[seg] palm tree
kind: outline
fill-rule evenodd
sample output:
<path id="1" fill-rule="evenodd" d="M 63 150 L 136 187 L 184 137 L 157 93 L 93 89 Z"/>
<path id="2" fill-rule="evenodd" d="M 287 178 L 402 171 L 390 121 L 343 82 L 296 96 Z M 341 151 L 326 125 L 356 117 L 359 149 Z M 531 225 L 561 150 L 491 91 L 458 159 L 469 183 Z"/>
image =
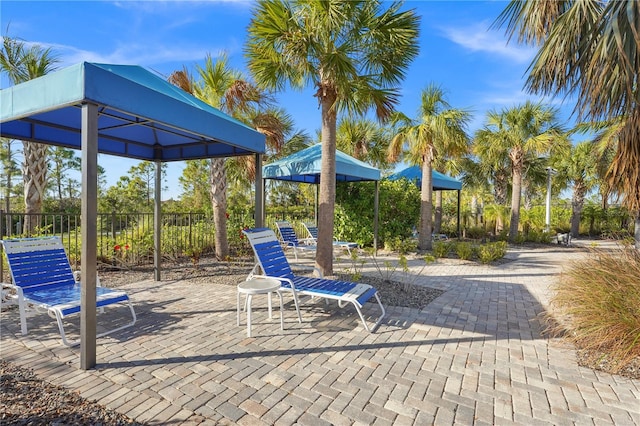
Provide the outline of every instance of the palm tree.
<path id="1" fill-rule="evenodd" d="M 625 193 L 626 189 L 610 179 L 604 178 L 611 175 L 611 170 L 619 165 L 619 158 L 622 152 L 618 149 L 621 137 L 623 131 L 628 128 L 626 116 L 621 116 L 607 121 L 586 124 L 585 128 L 595 130 L 598 132 L 593 140 L 596 157 L 596 167 L 597 175 L 600 181 L 600 188 L 603 210 L 607 210 L 607 201 L 613 192 Z M 635 211 L 635 242 L 636 248 L 640 250 L 640 211 Z"/>
<path id="2" fill-rule="evenodd" d="M 531 92 L 555 95 L 576 95 L 576 110 L 580 119 L 587 121 L 607 121 L 622 116 L 627 118 L 619 133 L 617 153 L 608 172 L 610 184 L 625 194 L 625 204 L 636 216 L 636 224 L 640 224 L 640 144 L 637 139 L 640 132 L 640 41 L 639 33 L 640 3 L 636 0 L 616 1 L 584 0 L 550 1 L 512 0 L 496 21 L 496 25 L 506 25 L 509 37 L 518 34 L 518 41 L 540 45 L 540 49 L 531 66 L 527 86 Z M 637 230 L 636 246 L 640 248 L 640 230 Z"/>
<path id="3" fill-rule="evenodd" d="M 557 179 L 573 183 L 571 227 L 570 232 L 573 238 L 579 236 L 579 226 L 586 193 L 597 184 L 596 171 L 596 157 L 594 154 L 594 147 L 592 142 L 587 141 L 579 143 L 571 147 L 569 155 L 558 156 L 553 165 L 558 172 Z"/>
<path id="4" fill-rule="evenodd" d="M 493 111 L 488 114 L 489 119 L 486 125 L 477 135 L 477 141 L 484 145 L 484 149 L 493 158 L 503 158 L 507 154 L 511 164 L 512 191 L 509 242 L 515 242 L 518 234 L 523 174 L 528 158 L 532 159 L 549 152 L 553 149 L 556 143 L 564 146 L 566 138 L 556 120 L 556 110 L 528 101 L 525 104 L 506 109 L 499 113 Z"/>
<path id="5" fill-rule="evenodd" d="M 369 119 L 363 118 L 344 117 L 339 121 L 337 129 L 337 148 L 349 155 L 361 161 L 367 162 L 375 167 L 383 170 L 390 169 L 390 165 L 387 158 L 387 152 L 390 140 L 388 129 Z"/>
<path id="6" fill-rule="evenodd" d="M 36 44 L 28 48 L 25 42 L 5 35 L 0 53 L 0 70 L 5 73 L 12 84 L 18 84 L 44 75 L 55 69 L 58 60 L 49 48 L 45 49 Z M 47 154 L 48 146 L 33 142 L 23 141 L 24 165 L 23 171 L 24 187 L 25 212 L 27 219 L 24 223 L 24 232 L 29 235 L 36 230 L 40 221 L 39 215 L 42 211 L 42 205 L 46 189 L 47 173 Z"/>
<path id="7" fill-rule="evenodd" d="M 510 181 L 510 162 L 507 149 L 501 149 L 501 144 L 496 142 L 502 137 L 500 132 L 501 120 L 500 114 L 494 110 L 487 113 L 486 123 L 484 127 L 476 132 L 473 142 L 473 153 L 477 160 L 475 167 L 471 168 L 471 172 L 484 177 L 492 186 L 494 203 L 501 208 L 506 205 L 511 186 Z M 504 227 L 503 214 L 496 214 L 494 231 L 496 234 L 503 231 Z"/>
<path id="8" fill-rule="evenodd" d="M 292 124 L 290 119 L 283 111 L 271 109 L 272 99 L 267 93 L 259 89 L 253 84 L 239 71 L 229 67 L 227 56 L 223 56 L 214 61 L 210 55 L 206 57 L 204 67 L 196 66 L 199 80 L 195 80 L 186 69 L 172 73 L 169 81 L 194 95 L 205 102 L 229 114 L 253 127 L 258 131 L 266 135 L 266 143 L 268 148 L 276 152 L 283 146 L 286 131 Z M 246 157 L 235 161 L 222 158 L 213 158 L 209 160 L 209 187 L 213 213 L 215 232 L 214 236 L 216 256 L 222 260 L 229 256 L 229 248 L 227 232 L 227 168 L 241 165 L 246 171 L 238 173 L 249 180 L 255 180 L 255 161 L 251 158 Z"/>
<path id="9" fill-rule="evenodd" d="M 449 153 L 456 152 L 466 152 L 468 145 L 468 137 L 465 130 L 470 117 L 470 113 L 461 109 L 452 108 L 446 100 L 443 89 L 431 83 L 421 92 L 421 103 L 418 113 L 419 118 L 414 121 L 404 117 L 398 118 L 405 123 L 401 124 L 389 147 L 389 161 L 396 161 L 402 153 L 407 161 L 414 165 L 421 165 L 422 170 L 421 207 L 418 244 L 419 250 L 430 250 L 432 246 L 432 176 L 433 164 L 439 156 L 445 156 Z M 406 146 L 407 151 L 403 153 Z"/>
<path id="10" fill-rule="evenodd" d="M 392 2 L 385 11 L 381 0 L 339 1 L 263 0 L 258 3 L 248 30 L 248 40 L 246 48 L 250 71 L 260 86 L 282 90 L 287 85 L 301 89 L 312 84 L 316 89 L 315 94 L 321 110 L 322 152 L 318 227 L 319 231 L 316 265 L 324 275 L 333 273 L 333 238 L 336 180 L 335 175 L 336 134 L 338 112 L 344 110 L 361 115 L 373 106 L 378 119 L 383 120 L 388 117 L 397 101 L 399 93 L 397 86 L 404 77 L 406 69 L 418 53 L 419 19 L 413 10 L 400 12 L 402 2 Z"/>

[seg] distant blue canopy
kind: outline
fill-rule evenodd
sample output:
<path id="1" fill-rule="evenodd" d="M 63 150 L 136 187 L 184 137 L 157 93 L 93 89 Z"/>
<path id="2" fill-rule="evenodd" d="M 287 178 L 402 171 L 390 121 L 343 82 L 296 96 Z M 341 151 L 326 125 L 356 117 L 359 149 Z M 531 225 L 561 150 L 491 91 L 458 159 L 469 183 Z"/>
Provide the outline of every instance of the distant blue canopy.
<path id="1" fill-rule="evenodd" d="M 86 103 L 98 105 L 98 152 L 150 161 L 169 161 L 265 153 L 265 136 L 178 88 L 159 76 L 139 66 L 102 64 L 83 62 L 0 91 L 0 118 L 2 137 L 62 146 L 81 150 L 81 105 Z"/>
<path id="2" fill-rule="evenodd" d="M 433 190 L 462 190 L 462 183 L 459 181 L 434 170 L 432 172 L 432 184 Z M 415 182 L 418 187 L 421 187 L 422 171 L 419 166 L 413 166 L 393 174 L 388 177 L 389 180 L 396 180 L 404 178 Z"/>
<path id="3" fill-rule="evenodd" d="M 297 152 L 287 157 L 263 166 L 263 179 L 269 179 L 298 182 L 314 184 L 319 184 L 320 180 L 321 162 L 321 145 L 317 144 L 313 146 Z M 341 182 L 372 181 L 376 181 L 380 180 L 380 171 L 377 169 L 338 150 L 336 152 L 336 181 Z"/>

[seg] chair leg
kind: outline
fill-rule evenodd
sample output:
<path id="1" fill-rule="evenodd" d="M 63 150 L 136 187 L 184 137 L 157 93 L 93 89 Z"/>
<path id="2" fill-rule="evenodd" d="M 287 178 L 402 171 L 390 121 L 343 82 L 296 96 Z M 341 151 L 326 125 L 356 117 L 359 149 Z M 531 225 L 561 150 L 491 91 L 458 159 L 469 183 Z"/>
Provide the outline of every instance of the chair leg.
<path id="1" fill-rule="evenodd" d="M 247 336 L 251 338 L 251 322 L 252 318 L 251 305 L 251 301 L 252 297 L 250 293 L 247 296 Z"/>
<path id="2" fill-rule="evenodd" d="M 294 289 L 292 292 L 293 294 L 294 302 L 296 309 L 298 317 L 299 323 L 302 323 L 301 315 L 300 310 L 299 303 L 296 291 Z"/>
<path id="3" fill-rule="evenodd" d="M 281 329 L 283 332 L 284 328 L 284 320 L 283 318 L 284 316 L 283 299 L 281 291 L 280 292 L 279 290 L 275 292 L 278 294 L 280 303 L 280 315 Z M 271 293 L 268 295 L 271 296 Z"/>
<path id="4" fill-rule="evenodd" d="M 379 317 L 371 328 L 368 326 L 362 313 L 358 302 L 354 301 L 352 302 L 361 320 L 366 331 L 373 333 L 377 328 L 386 314 L 386 311 L 379 298 L 378 294 L 376 292 L 375 296 L 378 303 L 381 309 L 381 316 Z"/>
<path id="5" fill-rule="evenodd" d="M 27 325 L 26 320 L 26 302 L 21 294 L 19 294 L 18 297 L 18 303 L 20 320 L 21 328 L 21 334 L 23 335 L 27 335 L 28 333 Z"/>
<path id="6" fill-rule="evenodd" d="M 62 320 L 63 317 L 60 311 L 56 309 L 50 309 L 49 312 L 54 314 L 56 319 L 61 337 L 64 345 L 69 347 L 78 346 L 81 342 L 80 340 L 69 342 L 66 337 Z M 136 323 L 137 319 L 133 306 L 130 300 L 128 300 L 128 306 L 130 310 L 132 317 L 132 321 L 129 323 L 119 327 L 97 334 L 95 338 L 100 338 L 132 326 Z"/>

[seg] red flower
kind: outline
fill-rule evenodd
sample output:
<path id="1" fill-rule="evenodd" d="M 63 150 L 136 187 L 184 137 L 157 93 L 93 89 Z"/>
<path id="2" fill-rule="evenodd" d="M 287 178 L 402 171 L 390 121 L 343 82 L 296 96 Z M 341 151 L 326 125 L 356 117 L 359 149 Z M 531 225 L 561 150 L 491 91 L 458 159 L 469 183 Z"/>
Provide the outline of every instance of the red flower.
<path id="1" fill-rule="evenodd" d="M 124 250 L 129 250 L 130 248 L 130 247 L 127 243 L 124 247 Z"/>
<path id="2" fill-rule="evenodd" d="M 119 251 L 121 248 L 121 246 L 119 245 L 115 245 L 114 248 L 115 251 Z"/>

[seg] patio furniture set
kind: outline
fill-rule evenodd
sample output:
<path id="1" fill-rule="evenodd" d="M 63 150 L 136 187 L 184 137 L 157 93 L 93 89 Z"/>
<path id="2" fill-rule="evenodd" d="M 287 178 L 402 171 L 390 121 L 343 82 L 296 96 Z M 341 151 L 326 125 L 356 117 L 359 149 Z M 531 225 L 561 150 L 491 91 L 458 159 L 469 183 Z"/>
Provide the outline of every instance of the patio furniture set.
<path id="1" fill-rule="evenodd" d="M 298 320 L 301 324 L 300 295 L 323 299 L 328 303 L 332 300 L 337 301 L 339 307 L 350 305 L 354 307 L 365 329 L 373 333 L 385 316 L 385 309 L 375 288 L 370 285 L 322 278 L 318 270 L 319 277 L 298 276 L 294 274 L 284 253 L 283 247 L 292 247 L 297 260 L 297 250 L 316 250 L 313 244 L 300 244 L 291 226 L 282 221 L 277 227 L 283 240 L 278 239 L 273 230 L 266 228 L 249 229 L 244 231 L 254 251 L 256 263 L 246 280 L 237 286 L 237 325 L 240 327 L 241 295 L 245 295 L 244 309 L 247 316 L 247 336 L 251 337 L 252 316 L 251 307 L 253 295 L 267 294 L 269 318 L 273 318 L 271 297 L 274 292 L 279 297 L 281 330 L 284 330 L 283 293 L 292 293 Z M 43 237 L 1 240 L 11 277 L 12 283 L 2 283 L 2 306 L 18 305 L 22 336 L 28 334 L 27 318 L 34 313 L 46 313 L 56 320 L 63 344 L 67 346 L 77 346 L 81 341 L 68 341 L 63 321 L 66 316 L 80 313 L 82 289 L 78 274 L 73 272 L 60 237 Z M 96 290 L 96 309 L 103 315 L 105 308 L 123 304 L 129 308 L 132 318 L 130 322 L 113 328 L 96 335 L 101 337 L 132 326 L 136 323 L 136 314 L 132 303 L 126 292 L 99 286 L 98 280 Z M 375 300 L 380 308 L 380 316 L 369 326 L 362 311 L 363 305 L 370 300 Z M 336 241 L 333 246 L 348 250 L 358 247 L 355 243 Z M 308 226 L 308 243 L 318 235 L 313 233 L 314 227 Z"/>

